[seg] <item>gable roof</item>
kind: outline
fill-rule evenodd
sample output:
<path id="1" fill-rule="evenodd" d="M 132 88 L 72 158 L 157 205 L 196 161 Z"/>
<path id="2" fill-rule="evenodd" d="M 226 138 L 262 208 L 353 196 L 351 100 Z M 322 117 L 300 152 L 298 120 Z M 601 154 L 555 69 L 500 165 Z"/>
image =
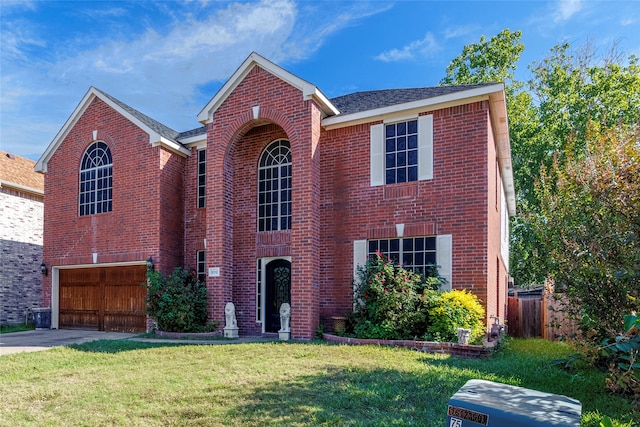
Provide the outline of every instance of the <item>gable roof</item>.
<path id="1" fill-rule="evenodd" d="M 153 146 L 160 145 L 183 156 L 190 156 L 190 150 L 183 146 L 177 139 L 179 133 L 168 127 L 147 116 L 135 109 L 100 90 L 92 86 L 84 96 L 53 140 L 45 150 L 43 154 L 37 162 L 34 169 L 38 172 L 47 172 L 47 163 L 78 120 L 96 97 L 100 99 L 137 126 L 149 134 L 149 143 Z"/>
<path id="2" fill-rule="evenodd" d="M 211 122 L 213 114 L 224 101 L 244 79 L 254 67 L 258 66 L 270 73 L 300 90 L 303 95 L 303 99 L 314 99 L 318 104 L 326 116 L 340 113 L 319 89 L 310 83 L 296 76 L 258 54 L 253 51 L 201 111 L 198 115 L 198 120 L 204 124 Z"/>
<path id="3" fill-rule="evenodd" d="M 35 172 L 34 169 L 35 162 L 31 160 L 0 150 L 0 187 L 9 187 L 35 194 L 44 195 L 44 176 Z"/>

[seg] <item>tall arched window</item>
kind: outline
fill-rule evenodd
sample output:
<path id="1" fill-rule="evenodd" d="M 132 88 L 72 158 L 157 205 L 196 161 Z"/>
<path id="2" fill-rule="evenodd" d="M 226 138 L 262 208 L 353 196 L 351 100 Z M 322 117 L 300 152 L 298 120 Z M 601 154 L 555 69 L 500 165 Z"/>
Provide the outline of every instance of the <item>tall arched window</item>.
<path id="1" fill-rule="evenodd" d="M 292 168 L 290 143 L 286 140 L 277 140 L 268 145 L 263 152 L 260 158 L 258 174 L 258 231 L 264 231 L 287 230 L 291 229 L 291 184 Z"/>
<path id="2" fill-rule="evenodd" d="M 79 178 L 79 215 L 81 216 L 97 214 L 112 211 L 112 157 L 109 147 L 103 141 L 96 141 L 88 147 L 83 157 L 81 164 Z"/>

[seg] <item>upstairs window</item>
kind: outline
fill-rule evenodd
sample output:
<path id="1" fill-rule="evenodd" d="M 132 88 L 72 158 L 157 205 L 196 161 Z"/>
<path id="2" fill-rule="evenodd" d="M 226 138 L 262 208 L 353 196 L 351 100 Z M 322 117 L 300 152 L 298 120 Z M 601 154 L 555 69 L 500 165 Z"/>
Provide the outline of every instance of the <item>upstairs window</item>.
<path id="1" fill-rule="evenodd" d="M 82 159 L 79 177 L 79 215 L 84 216 L 108 212 L 112 212 L 112 189 L 113 185 L 112 178 L 112 158 L 110 150 L 106 143 L 97 140 L 88 147 Z"/>
<path id="2" fill-rule="evenodd" d="M 394 123 L 385 125 L 385 184 L 391 184 L 413 181 L 417 181 L 418 177 L 418 129 L 417 119 L 404 122 Z"/>
<path id="3" fill-rule="evenodd" d="M 266 231 L 287 230 L 291 229 L 291 186 L 292 168 L 290 143 L 286 140 L 277 140 L 268 145 L 263 152 L 260 158 L 258 172 L 258 231 Z"/>
<path id="4" fill-rule="evenodd" d="M 370 182 L 372 186 L 387 185 L 433 179 L 433 115 L 426 115 L 407 120 L 377 124 L 370 127 Z"/>
<path id="5" fill-rule="evenodd" d="M 197 151 L 198 157 L 198 203 L 197 208 L 205 208 L 206 192 L 206 149 L 201 150 Z"/>

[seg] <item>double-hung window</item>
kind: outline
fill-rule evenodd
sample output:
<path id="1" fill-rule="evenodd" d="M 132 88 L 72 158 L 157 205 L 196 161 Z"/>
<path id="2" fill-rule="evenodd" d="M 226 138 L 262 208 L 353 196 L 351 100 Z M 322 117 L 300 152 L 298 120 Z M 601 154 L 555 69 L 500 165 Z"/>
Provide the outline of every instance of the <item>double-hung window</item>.
<path id="1" fill-rule="evenodd" d="M 112 173 L 113 166 L 111 153 L 107 144 L 101 141 L 94 141 L 87 149 L 82 159 L 79 176 L 79 215 L 84 216 L 108 212 L 112 212 L 112 190 L 113 186 Z"/>
<path id="2" fill-rule="evenodd" d="M 387 122 L 370 126 L 370 143 L 371 185 L 376 186 L 432 179 L 433 175 L 433 116 L 427 115 L 413 118 Z"/>

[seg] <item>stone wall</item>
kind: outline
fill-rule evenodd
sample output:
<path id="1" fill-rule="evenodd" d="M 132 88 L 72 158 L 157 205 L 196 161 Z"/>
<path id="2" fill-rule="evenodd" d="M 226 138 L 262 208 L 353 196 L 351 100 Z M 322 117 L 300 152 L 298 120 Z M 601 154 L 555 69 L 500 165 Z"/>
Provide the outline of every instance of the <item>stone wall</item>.
<path id="1" fill-rule="evenodd" d="M 24 322 L 27 309 L 42 306 L 42 275 L 40 271 L 42 260 L 43 228 L 43 201 L 41 196 L 37 196 L 3 187 L 0 192 L 0 324 L 14 324 Z"/>

